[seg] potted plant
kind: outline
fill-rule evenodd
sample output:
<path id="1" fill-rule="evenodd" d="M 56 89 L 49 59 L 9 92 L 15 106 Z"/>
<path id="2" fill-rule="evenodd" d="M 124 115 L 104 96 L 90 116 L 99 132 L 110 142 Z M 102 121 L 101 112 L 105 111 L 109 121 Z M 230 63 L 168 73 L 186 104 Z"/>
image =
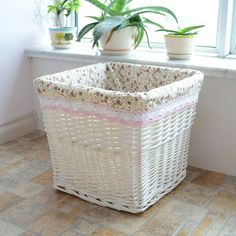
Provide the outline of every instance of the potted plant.
<path id="1" fill-rule="evenodd" d="M 93 29 L 93 47 L 98 46 L 102 52 L 107 53 L 112 53 L 124 54 L 128 53 L 139 46 L 145 34 L 146 35 L 149 47 L 149 40 L 147 30 L 146 31 L 147 24 L 152 24 L 159 27 L 161 26 L 157 23 L 142 16 L 147 13 L 151 13 L 160 15 L 164 15 L 169 14 L 177 21 L 175 14 L 167 8 L 159 6 L 148 6 L 136 8 L 131 9 L 130 4 L 133 0 L 111 0 L 106 4 L 98 0 L 86 0 L 98 8 L 102 11 L 101 16 L 88 16 L 91 18 L 95 20 L 95 21 L 91 23 L 84 26 L 80 31 L 78 35 L 78 42 L 89 32 Z"/>
<path id="2" fill-rule="evenodd" d="M 79 7 L 80 5 L 80 1 L 78 0 L 56 0 L 54 5 L 48 5 L 48 13 L 55 13 L 56 15 L 57 21 L 59 25 L 58 27 L 51 28 L 49 29 L 50 33 L 51 43 L 54 48 L 63 48 L 61 49 L 69 48 L 71 47 L 76 38 L 76 27 L 68 27 L 68 17 L 71 16 L 72 12 L 74 11 L 78 12 Z M 62 23 L 62 17 L 64 17 L 64 21 Z"/>
<path id="3" fill-rule="evenodd" d="M 161 32 L 166 32 L 169 34 L 164 35 L 165 39 L 165 43 L 167 51 L 167 54 L 170 59 L 189 59 L 192 55 L 194 51 L 195 47 L 195 41 L 197 34 L 198 36 L 198 32 L 197 30 L 205 26 L 203 25 L 199 25 L 195 26 L 191 26 L 183 28 L 180 28 L 178 25 L 178 30 L 174 30 L 168 29 L 161 27 L 162 28 L 156 31 Z"/>

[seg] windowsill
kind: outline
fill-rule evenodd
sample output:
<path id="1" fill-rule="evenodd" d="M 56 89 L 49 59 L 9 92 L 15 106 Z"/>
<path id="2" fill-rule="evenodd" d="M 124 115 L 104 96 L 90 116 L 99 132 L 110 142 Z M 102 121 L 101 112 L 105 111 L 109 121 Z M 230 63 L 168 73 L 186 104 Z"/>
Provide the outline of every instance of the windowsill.
<path id="1" fill-rule="evenodd" d="M 50 45 L 46 46 L 34 47 L 26 50 L 28 56 L 32 58 L 39 58 L 59 60 L 78 62 L 89 63 L 94 63 L 110 61 L 117 61 L 129 63 L 133 63 L 153 65 L 186 68 L 186 67 L 203 71 L 206 75 L 210 75 L 216 77 L 222 77 L 222 76 L 231 78 L 235 77 L 236 71 L 236 59 L 234 56 L 225 58 L 221 58 L 217 57 L 214 53 L 210 53 L 200 52 L 195 55 L 189 60 L 169 60 L 166 55 L 163 49 L 153 51 L 141 48 L 136 50 L 128 55 L 111 55 L 103 55 L 96 49 L 92 50 L 91 45 L 85 44 L 79 44 L 70 49 L 65 50 L 59 49 L 53 49 Z"/>

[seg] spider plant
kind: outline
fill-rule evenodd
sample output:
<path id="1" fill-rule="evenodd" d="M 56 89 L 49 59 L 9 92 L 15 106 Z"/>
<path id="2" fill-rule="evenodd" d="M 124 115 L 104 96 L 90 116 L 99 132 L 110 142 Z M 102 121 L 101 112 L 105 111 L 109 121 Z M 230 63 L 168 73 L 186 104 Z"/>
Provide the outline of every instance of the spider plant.
<path id="1" fill-rule="evenodd" d="M 102 13 L 99 17 L 95 16 L 87 16 L 90 18 L 94 19 L 95 21 L 83 27 L 80 31 L 78 35 L 78 42 L 89 32 L 93 29 L 93 46 L 98 46 L 98 42 L 101 37 L 105 34 L 110 32 L 107 42 L 110 40 L 114 31 L 119 31 L 127 27 L 132 26 L 137 27 L 137 35 L 135 39 L 135 48 L 137 48 L 145 35 L 149 46 L 150 47 L 148 34 L 146 29 L 148 24 L 154 25 L 160 28 L 164 28 L 161 25 L 147 18 L 142 16 L 148 13 L 151 13 L 166 16 L 164 15 L 169 15 L 174 18 L 177 23 L 178 21 L 175 15 L 170 9 L 160 6 L 147 6 L 136 8 L 130 8 L 130 4 L 133 0 L 108 0 L 106 4 L 99 0 L 85 0 L 100 9 Z"/>

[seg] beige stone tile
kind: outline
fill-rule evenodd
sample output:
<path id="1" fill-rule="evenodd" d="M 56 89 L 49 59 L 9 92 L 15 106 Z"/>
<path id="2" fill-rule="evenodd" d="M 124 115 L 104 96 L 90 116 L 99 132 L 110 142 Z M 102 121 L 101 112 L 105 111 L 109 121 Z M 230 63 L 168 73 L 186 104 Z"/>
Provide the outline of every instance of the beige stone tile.
<path id="1" fill-rule="evenodd" d="M 20 183 L 24 183 L 26 181 L 24 180 L 15 178 L 5 173 L 0 173 L 0 188 L 6 191 L 9 190 L 11 190 L 17 187 Z"/>
<path id="2" fill-rule="evenodd" d="M 203 170 L 202 169 L 188 165 L 187 167 L 187 171 L 196 172 L 194 173 L 199 173 Z"/>
<path id="3" fill-rule="evenodd" d="M 176 236 L 189 236 L 188 230 L 187 232 L 184 228 L 183 230 L 182 230 L 175 235 Z"/>
<path id="4" fill-rule="evenodd" d="M 133 214 L 120 212 L 84 201 L 76 197 L 53 189 L 52 171 L 49 158 L 50 156 L 47 139 L 45 135 L 41 133 L 34 133 L 0 146 L 0 235 L 5 235 L 1 233 L 1 230 L 7 230 L 9 236 L 19 235 L 23 236 L 62 235 L 60 236 L 111 235 L 135 235 L 149 236 L 176 235 L 180 236 L 191 235 L 202 235 L 207 236 L 224 235 L 235 235 L 236 199 L 236 177 L 229 176 L 188 166 L 187 171 L 187 176 L 183 183 L 143 213 Z M 22 232 L 29 224 L 31 228 L 26 231 Z M 204 206 L 210 201 L 208 205 L 210 211 Z M 24 200 L 22 197 L 31 199 Z M 216 193 L 220 188 L 220 192 Z"/>
<path id="5" fill-rule="evenodd" d="M 2 145 L 3 149 L 7 151 L 10 151 L 17 154 L 24 155 L 24 158 L 30 160 L 36 159 L 39 160 L 39 159 L 44 160 L 48 160 L 50 156 L 50 154 L 46 136 L 41 136 L 43 137 L 33 138 L 31 140 L 25 137 L 11 141 Z"/>
<path id="6" fill-rule="evenodd" d="M 26 231 L 22 234 L 19 236 L 42 236 L 40 235 L 39 234 L 32 231 L 27 231 L 29 230 Z"/>
<path id="7" fill-rule="evenodd" d="M 33 178 L 46 171 L 50 169 L 50 165 L 51 166 L 49 161 L 36 160 L 28 161 L 26 160 L 16 167 L 18 168 L 16 168 L 12 169 L 7 172 L 7 175 L 11 177 L 12 179 L 17 180 L 18 183 L 28 182 L 29 181 Z"/>
<path id="8" fill-rule="evenodd" d="M 19 202 L 23 200 L 23 198 L 17 196 L 11 193 L 6 192 L 0 195 L 0 212 L 2 212 L 7 209 L 15 205 Z"/>
<path id="9" fill-rule="evenodd" d="M 0 188 L 0 198 L 2 194 L 6 193 L 6 191 L 1 185 Z"/>
<path id="10" fill-rule="evenodd" d="M 172 234 L 175 236 L 186 236 L 193 235 L 191 234 L 194 229 L 195 229 L 198 224 L 198 222 L 194 221 L 187 221 L 183 226 L 174 233 Z"/>
<path id="11" fill-rule="evenodd" d="M 226 224 L 220 233 L 220 236 L 229 236 L 233 235 L 232 236 L 236 235 L 236 215 L 234 216 L 232 216 Z"/>
<path id="12" fill-rule="evenodd" d="M 92 234 L 96 230 L 101 227 L 100 225 L 96 224 L 81 218 L 79 218 L 76 222 L 70 229 L 72 231 L 76 233 L 76 235 L 88 235 Z"/>
<path id="13" fill-rule="evenodd" d="M 50 210 L 51 209 L 47 206 L 39 203 L 36 203 L 29 199 L 27 199 L 15 205 L 1 213 L 0 218 L 0 219 L 16 225 L 20 227 L 25 227 L 38 217 L 44 214 Z"/>
<path id="14" fill-rule="evenodd" d="M 31 139 L 31 142 L 35 144 L 42 145 L 44 145 L 48 147 L 48 140 L 46 135 L 42 135 L 42 136 L 35 138 Z"/>
<path id="15" fill-rule="evenodd" d="M 236 176 L 229 176 L 229 175 L 225 177 L 225 183 L 229 184 L 236 185 Z"/>
<path id="16" fill-rule="evenodd" d="M 13 164 L 16 166 L 10 166 L 7 171 L 0 173 L 0 185 L 5 187 L 6 189 L 10 189 L 15 188 L 21 184 L 23 184 L 29 181 L 34 177 L 49 169 L 50 165 L 48 161 L 35 160 L 31 161 L 21 160 L 21 161 L 17 163 L 17 165 Z"/>
<path id="17" fill-rule="evenodd" d="M 91 204 L 83 210 L 80 214 L 80 217 L 97 224 L 101 224 L 105 226 L 110 223 L 121 214 L 121 213 L 115 210 L 105 207 L 98 206 L 94 204 Z"/>
<path id="18" fill-rule="evenodd" d="M 90 207 L 91 203 L 90 203 L 79 198 L 75 196 L 68 194 L 66 194 L 64 198 L 56 203 L 54 206 L 54 208 L 63 212 L 65 212 L 76 216 L 80 216 L 81 212 L 85 210 L 86 208 Z"/>
<path id="19" fill-rule="evenodd" d="M 229 183 L 224 183 L 222 187 L 222 190 L 227 192 L 236 196 L 236 185 L 228 184 Z"/>
<path id="20" fill-rule="evenodd" d="M 21 165 L 23 162 L 23 160 L 19 160 L 19 161 L 13 163 L 8 165 L 9 166 L 3 167 L 5 168 L 0 168 L 0 174 L 2 174 L 6 173 L 12 169 L 14 169 Z"/>
<path id="21" fill-rule="evenodd" d="M 19 138 L 19 139 L 14 140 L 1 145 L 4 149 L 5 150 L 10 151 L 14 153 L 22 155 L 31 150 L 32 146 L 32 143 L 28 142 L 23 139 Z"/>
<path id="22" fill-rule="evenodd" d="M 221 231 L 226 223 L 230 218 L 230 216 L 226 214 L 220 213 L 222 214 L 219 214 L 216 218 L 210 225 L 208 228 L 207 232 L 205 232 L 204 236 L 213 236 L 217 235 L 218 236 Z"/>
<path id="23" fill-rule="evenodd" d="M 152 236 L 161 235 L 171 235 L 179 229 L 184 223 L 188 221 L 201 222 L 203 218 L 204 218 L 208 211 L 207 209 L 191 204 L 175 200 L 171 200 L 167 205 L 163 207 L 159 213 L 149 219 L 141 228 L 135 235 L 135 236 L 140 235 L 148 235 Z"/>
<path id="24" fill-rule="evenodd" d="M 222 186 L 222 187 L 224 190 L 225 191 L 230 192 L 228 193 L 235 194 L 236 196 L 236 177 L 232 176 L 226 176 L 225 180 Z"/>
<path id="25" fill-rule="evenodd" d="M 34 231 L 35 232 L 40 233 L 45 236 L 54 236 L 58 235 L 62 233 L 73 224 L 76 222 L 77 218 L 68 214 L 53 210 L 51 210 L 51 211 L 42 216 L 38 218 L 28 226 L 29 229 Z"/>
<path id="26" fill-rule="evenodd" d="M 38 193 L 38 194 L 34 196 L 33 200 L 36 202 L 41 203 L 47 205 L 55 206 L 58 202 L 62 200 L 67 194 L 61 191 L 59 191 L 55 189 L 52 187 L 47 187 L 42 191 Z"/>
<path id="27" fill-rule="evenodd" d="M 207 215 L 203 220 L 193 232 L 192 235 L 196 236 L 200 236 L 204 235 L 207 231 L 209 227 L 219 215 L 219 212 L 214 211 L 210 211 Z"/>
<path id="28" fill-rule="evenodd" d="M 1 172 L 3 168 L 5 168 L 11 164 L 12 164 L 19 161 L 23 159 L 23 157 L 14 153 L 7 151 L 0 151 L 0 170 Z"/>
<path id="29" fill-rule="evenodd" d="M 116 231 L 112 229 L 107 228 L 103 227 L 105 228 L 101 228 L 95 231 L 91 236 L 126 236 L 126 234 Z"/>
<path id="30" fill-rule="evenodd" d="M 21 140 L 28 141 L 32 141 L 36 140 L 40 138 L 44 138 L 48 139 L 46 137 L 46 133 L 42 131 L 36 130 L 38 131 L 33 132 L 22 137 Z"/>
<path id="31" fill-rule="evenodd" d="M 50 151 L 48 146 L 41 144 L 32 144 L 32 146 L 31 150 L 27 151 L 24 155 L 24 158 L 28 160 L 50 160 Z"/>
<path id="32" fill-rule="evenodd" d="M 169 194 L 167 195 L 162 198 L 156 203 L 152 206 L 143 212 L 137 213 L 136 215 L 141 217 L 147 219 L 154 215 L 155 214 L 156 214 L 172 199 L 172 196 Z"/>
<path id="33" fill-rule="evenodd" d="M 223 182 L 224 182 L 225 176 L 224 174 L 203 170 L 205 171 L 200 172 L 191 182 L 205 187 L 216 188 L 220 187 Z"/>
<path id="34" fill-rule="evenodd" d="M 177 193 L 183 189 L 188 183 L 185 181 L 182 182 L 177 186 L 170 192 L 165 196 L 168 196 L 170 200 L 171 199 L 177 194 L 175 193 Z"/>
<path id="35" fill-rule="evenodd" d="M 178 200 L 193 204 L 195 204 L 199 206 L 204 206 L 208 204 L 216 194 L 217 190 L 215 189 L 210 188 L 201 186 L 193 183 L 186 183 L 182 188 L 175 192 L 173 197 Z"/>
<path id="36" fill-rule="evenodd" d="M 32 179 L 32 183 L 33 182 L 43 185 L 52 185 L 53 183 L 53 174 L 51 169 L 47 171 L 46 171 Z"/>
<path id="37" fill-rule="evenodd" d="M 68 230 L 61 234 L 60 236 L 80 236 L 78 233 L 73 231 L 73 230 Z M 82 236 L 82 235 L 81 236 Z"/>
<path id="38" fill-rule="evenodd" d="M 0 220 L 0 235 L 3 236 L 18 236 L 22 235 L 22 234 L 25 230 L 19 227 L 4 221 Z"/>
<path id="39" fill-rule="evenodd" d="M 115 219 L 109 224 L 108 223 L 108 227 L 127 234 L 132 234 L 140 228 L 140 227 L 148 220 L 144 218 L 136 215 L 134 214 L 125 213 L 121 213 L 121 215 Z"/>
<path id="40" fill-rule="evenodd" d="M 208 207 L 211 209 L 216 210 L 223 213 L 228 214 L 236 214 L 236 195 L 230 193 L 225 191 L 220 191 L 212 201 L 209 205 Z"/>
<path id="41" fill-rule="evenodd" d="M 0 188 L 11 191 L 21 185 L 25 184 L 38 175 L 47 170 L 50 168 L 49 163 L 48 161 L 36 160 L 30 161 L 26 161 L 24 160 L 15 168 L 9 170 L 5 173 L 0 173 Z"/>
<path id="42" fill-rule="evenodd" d="M 186 174 L 186 176 L 184 180 L 186 182 L 190 182 L 200 173 L 198 172 L 190 171 L 188 170 Z"/>
<path id="43" fill-rule="evenodd" d="M 45 189 L 45 186 L 43 186 L 39 184 L 31 182 L 29 182 L 25 184 L 18 187 L 11 191 L 13 193 L 18 196 L 25 198 L 29 198 L 34 196 L 40 192 Z"/>

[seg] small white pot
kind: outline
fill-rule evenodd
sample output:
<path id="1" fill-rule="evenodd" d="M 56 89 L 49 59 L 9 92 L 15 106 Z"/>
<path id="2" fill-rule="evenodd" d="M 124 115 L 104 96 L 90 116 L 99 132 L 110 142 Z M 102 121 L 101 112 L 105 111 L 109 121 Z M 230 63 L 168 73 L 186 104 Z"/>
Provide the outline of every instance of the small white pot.
<path id="1" fill-rule="evenodd" d="M 137 30 L 136 27 L 127 27 L 119 31 L 114 31 L 111 37 L 111 32 L 109 32 L 105 34 L 100 38 L 99 42 L 100 50 L 102 53 L 113 54 L 127 54 L 133 50 L 134 48 L 135 42 L 135 38 L 137 34 Z"/>
<path id="2" fill-rule="evenodd" d="M 189 35 L 184 36 L 176 35 L 165 35 L 165 43 L 167 51 L 167 54 L 170 59 L 190 59 L 194 51 L 195 47 L 195 36 Z"/>
<path id="3" fill-rule="evenodd" d="M 59 49 L 64 49 L 71 48 L 76 39 L 76 28 L 74 27 L 67 27 L 63 28 L 50 28 L 49 30 L 50 32 L 51 44 L 54 48 Z"/>

